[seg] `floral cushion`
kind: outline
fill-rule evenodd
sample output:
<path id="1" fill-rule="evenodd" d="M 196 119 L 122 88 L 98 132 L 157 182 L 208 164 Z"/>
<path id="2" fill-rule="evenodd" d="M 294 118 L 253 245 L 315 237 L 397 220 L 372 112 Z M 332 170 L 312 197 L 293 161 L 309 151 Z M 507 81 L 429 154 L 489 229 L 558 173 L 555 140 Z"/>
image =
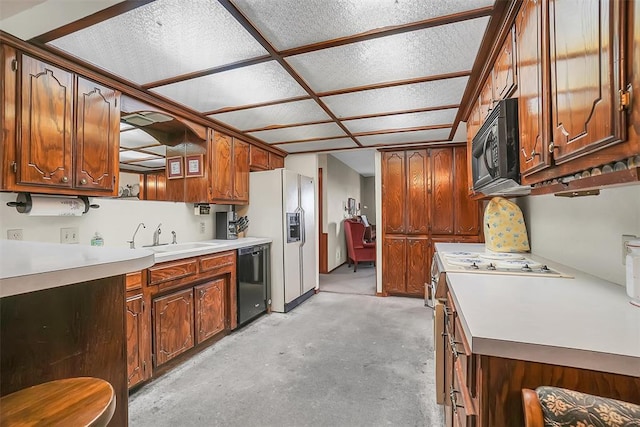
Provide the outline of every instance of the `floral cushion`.
<path id="1" fill-rule="evenodd" d="M 552 427 L 560 426 L 567 427 L 628 427 L 633 426 L 640 427 L 640 405 L 625 402 L 613 399 L 595 396 L 575 391 L 555 387 L 543 386 L 535 389 L 542 407 L 545 426 Z"/>

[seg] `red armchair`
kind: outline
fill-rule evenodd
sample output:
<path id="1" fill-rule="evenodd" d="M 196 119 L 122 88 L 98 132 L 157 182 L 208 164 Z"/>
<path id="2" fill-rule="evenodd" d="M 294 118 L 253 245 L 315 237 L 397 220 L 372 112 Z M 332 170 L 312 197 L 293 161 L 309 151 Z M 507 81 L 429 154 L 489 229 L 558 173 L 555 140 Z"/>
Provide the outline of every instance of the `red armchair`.
<path id="1" fill-rule="evenodd" d="M 371 243 L 364 242 L 365 226 L 356 219 L 346 219 L 344 222 L 344 226 L 347 249 L 347 257 L 348 267 L 353 261 L 355 273 L 357 269 L 357 264 L 360 262 L 373 262 L 375 267 L 376 255 L 376 246 L 375 242 Z"/>

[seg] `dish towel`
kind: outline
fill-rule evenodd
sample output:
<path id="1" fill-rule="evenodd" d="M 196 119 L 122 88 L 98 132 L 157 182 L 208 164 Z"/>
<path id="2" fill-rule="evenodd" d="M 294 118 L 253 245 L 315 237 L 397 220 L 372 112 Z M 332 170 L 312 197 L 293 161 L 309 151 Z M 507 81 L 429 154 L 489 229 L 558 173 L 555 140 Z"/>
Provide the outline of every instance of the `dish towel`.
<path id="1" fill-rule="evenodd" d="M 530 249 L 528 236 L 522 212 L 516 204 L 508 200 L 501 197 L 494 197 L 490 201 L 485 209 L 483 223 L 484 223 L 485 245 L 486 249 L 496 252 L 528 252 Z"/>

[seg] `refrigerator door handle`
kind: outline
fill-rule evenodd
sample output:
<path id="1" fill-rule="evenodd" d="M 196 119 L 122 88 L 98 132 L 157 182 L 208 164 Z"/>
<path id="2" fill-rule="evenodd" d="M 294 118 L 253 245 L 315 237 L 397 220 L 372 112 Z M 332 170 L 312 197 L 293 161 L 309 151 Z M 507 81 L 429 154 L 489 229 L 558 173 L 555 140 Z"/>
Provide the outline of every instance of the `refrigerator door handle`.
<path id="1" fill-rule="evenodd" d="M 299 207 L 300 213 L 300 218 L 301 238 L 301 245 L 299 246 L 303 246 L 306 242 L 306 229 L 305 210 L 301 207 Z"/>

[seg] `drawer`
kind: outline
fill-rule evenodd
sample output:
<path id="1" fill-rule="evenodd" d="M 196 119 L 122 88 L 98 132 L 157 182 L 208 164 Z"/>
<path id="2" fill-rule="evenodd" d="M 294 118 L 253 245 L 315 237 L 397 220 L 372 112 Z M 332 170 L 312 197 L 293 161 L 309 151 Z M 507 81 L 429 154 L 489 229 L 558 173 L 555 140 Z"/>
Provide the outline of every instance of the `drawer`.
<path id="1" fill-rule="evenodd" d="M 463 378 L 462 365 L 459 357 L 454 363 L 454 369 L 452 386 L 450 392 L 450 396 L 453 413 L 453 418 L 457 421 L 458 425 L 465 426 L 474 426 L 475 424 L 477 414 L 474 401 L 467 385 Z"/>
<path id="2" fill-rule="evenodd" d="M 159 264 L 149 268 L 148 270 L 149 274 L 149 284 L 154 285 L 168 281 L 186 278 L 192 276 L 196 276 L 197 272 L 198 262 L 198 258 L 190 258 L 190 259 L 173 262 Z"/>
<path id="3" fill-rule="evenodd" d="M 126 290 L 128 291 L 142 288 L 142 272 L 140 271 L 141 272 L 127 273 L 126 276 Z"/>
<path id="4" fill-rule="evenodd" d="M 228 251 L 225 252 L 214 254 L 207 256 L 203 256 L 199 258 L 200 268 L 199 272 L 204 273 L 216 269 L 223 267 L 232 266 L 235 264 L 235 251 Z"/>

